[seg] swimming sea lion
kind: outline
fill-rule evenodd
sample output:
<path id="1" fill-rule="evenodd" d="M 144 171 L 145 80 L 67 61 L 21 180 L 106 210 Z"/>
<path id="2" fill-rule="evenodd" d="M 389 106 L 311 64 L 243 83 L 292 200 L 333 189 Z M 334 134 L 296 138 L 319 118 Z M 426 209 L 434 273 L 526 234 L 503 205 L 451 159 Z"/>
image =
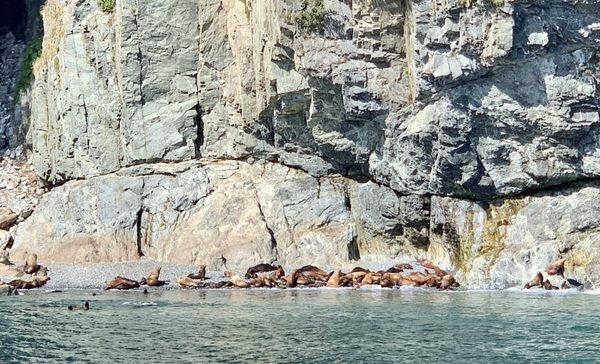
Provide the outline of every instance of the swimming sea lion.
<path id="1" fill-rule="evenodd" d="M 85 301 L 83 307 L 82 307 L 71 305 L 68 306 L 68 310 L 72 311 L 77 310 L 82 310 L 86 311 L 90 310 L 90 305 L 88 301 Z"/>
<path id="2" fill-rule="evenodd" d="M 566 259 L 562 258 L 551 263 L 546 270 L 546 272 L 550 275 L 560 275 L 562 276 L 564 272 L 564 266 Z"/>
<path id="3" fill-rule="evenodd" d="M 337 269 L 339 270 L 335 270 L 328 280 L 326 286 L 330 288 L 333 288 L 340 287 L 341 270 Z"/>
<path id="4" fill-rule="evenodd" d="M 192 279 L 199 280 L 203 280 L 205 279 L 206 271 L 206 266 L 204 265 L 200 265 L 199 268 L 198 272 L 196 273 L 189 274 L 187 277 Z"/>
<path id="5" fill-rule="evenodd" d="M 43 277 L 32 277 L 29 281 L 20 279 L 14 280 L 9 283 L 13 288 L 20 289 L 27 289 L 27 290 L 41 287 L 45 285 L 50 279 L 47 275 Z"/>
<path id="6" fill-rule="evenodd" d="M 245 279 L 256 278 L 257 274 L 258 273 L 269 272 L 278 270 L 276 269 L 278 268 L 270 264 L 259 264 L 257 265 L 249 268 L 246 273 L 245 275 Z"/>
<path id="7" fill-rule="evenodd" d="M 29 254 L 26 259 L 25 265 L 23 269 L 26 274 L 33 274 L 37 272 L 40 268 L 40 267 L 37 263 L 37 258 L 38 258 L 36 254 Z"/>
<path id="8" fill-rule="evenodd" d="M 543 282 L 544 278 L 541 272 L 537 272 L 535 277 L 534 278 L 534 279 L 529 282 L 527 282 L 524 286 L 525 289 L 529 289 L 535 287 L 541 286 Z"/>
<path id="9" fill-rule="evenodd" d="M 137 288 L 140 286 L 139 282 L 134 280 L 118 276 L 110 280 L 108 280 L 104 283 L 107 285 L 106 290 L 114 289 L 121 290 L 127 290 Z"/>
<path id="10" fill-rule="evenodd" d="M 249 287 L 249 283 L 244 280 L 240 277 L 236 275 L 232 275 L 234 276 L 230 277 L 230 281 L 235 287 L 242 288 L 247 288 Z"/>

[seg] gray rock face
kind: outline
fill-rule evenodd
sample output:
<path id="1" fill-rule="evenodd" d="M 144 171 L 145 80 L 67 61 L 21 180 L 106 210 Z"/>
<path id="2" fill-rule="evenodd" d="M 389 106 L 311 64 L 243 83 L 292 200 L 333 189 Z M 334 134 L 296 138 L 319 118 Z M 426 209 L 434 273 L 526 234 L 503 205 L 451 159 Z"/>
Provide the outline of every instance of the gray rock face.
<path id="1" fill-rule="evenodd" d="M 522 284 L 553 258 L 567 257 L 568 273 L 593 287 L 600 283 L 594 238 L 597 231 L 594 198 L 599 190 L 594 181 L 600 174 L 599 92 L 600 4 L 594 1 L 554 0 L 513 2 L 445 0 L 369 0 L 309 2 L 306 10 L 300 1 L 173 0 L 117 1 L 114 13 L 101 13 L 95 0 L 48 0 L 44 13 L 44 53 L 36 65 L 36 80 L 30 97 L 31 115 L 29 134 L 37 176 L 54 187 L 16 234 L 15 251 L 36 250 L 49 260 L 65 262 L 124 261 L 144 256 L 181 263 L 208 264 L 217 269 L 225 256 L 228 267 L 241 268 L 258 262 L 339 265 L 427 256 L 454 270 L 467 286 L 503 288 Z M 306 11 L 316 15 L 307 23 Z"/>

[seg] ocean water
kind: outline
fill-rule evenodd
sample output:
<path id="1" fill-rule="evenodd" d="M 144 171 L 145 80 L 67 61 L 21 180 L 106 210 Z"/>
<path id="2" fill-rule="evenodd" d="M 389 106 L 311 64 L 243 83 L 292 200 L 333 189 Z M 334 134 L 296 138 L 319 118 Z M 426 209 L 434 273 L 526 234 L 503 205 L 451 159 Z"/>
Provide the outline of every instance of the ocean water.
<path id="1" fill-rule="evenodd" d="M 600 295 L 582 293 L 510 292 L 436 292 L 417 290 L 347 290 L 313 289 L 309 290 L 227 290 L 189 291 L 179 290 L 157 291 L 145 295 L 140 292 L 68 291 L 58 293 L 30 292 L 25 295 L 0 298 L 0 363 L 52 363 L 56 362 L 97 363 L 212 363 L 216 362 L 287 363 L 451 363 L 600 362 Z M 89 311 L 68 311 L 66 307 L 89 299 L 93 308 Z"/>

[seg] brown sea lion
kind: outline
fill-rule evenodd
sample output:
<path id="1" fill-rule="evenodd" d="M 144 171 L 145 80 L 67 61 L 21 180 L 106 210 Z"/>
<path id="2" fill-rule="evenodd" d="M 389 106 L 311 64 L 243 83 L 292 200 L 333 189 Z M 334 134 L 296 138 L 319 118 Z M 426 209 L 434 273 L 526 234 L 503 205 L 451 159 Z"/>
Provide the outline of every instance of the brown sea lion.
<path id="1" fill-rule="evenodd" d="M 360 283 L 361 286 L 369 285 L 373 285 L 374 284 L 373 273 L 367 273 L 363 278 Z"/>
<path id="2" fill-rule="evenodd" d="M 180 287 L 185 288 L 197 288 L 201 285 L 200 284 L 196 282 L 191 278 L 188 276 L 189 277 L 185 277 L 177 279 L 175 281 Z"/>
<path id="3" fill-rule="evenodd" d="M 299 269 L 298 268 L 298 273 L 313 272 L 317 272 L 321 274 L 327 275 L 327 272 L 315 266 L 311 265 L 308 265 L 304 266 Z"/>
<path id="4" fill-rule="evenodd" d="M 263 287 L 267 287 L 271 288 L 277 286 L 277 284 L 275 280 L 270 277 L 266 276 L 258 276 L 258 277 L 251 279 L 249 283 L 250 286 L 258 288 Z"/>
<path id="5" fill-rule="evenodd" d="M 234 276 L 230 277 L 230 281 L 235 287 L 240 288 L 247 288 L 249 287 L 249 283 L 244 280 L 240 277 L 236 275 L 232 275 Z"/>
<path id="6" fill-rule="evenodd" d="M 541 272 L 537 272 L 535 277 L 534 278 L 534 279 L 529 282 L 527 282 L 524 286 L 525 289 L 528 289 L 540 286 L 541 287 L 543 283 L 544 279 L 544 278 Z"/>
<path id="7" fill-rule="evenodd" d="M 542 285 L 544 289 L 549 290 L 558 290 L 559 288 L 553 285 L 552 284 L 549 280 L 545 280 Z"/>
<path id="8" fill-rule="evenodd" d="M 224 277 L 228 277 L 229 278 L 235 276 L 233 275 L 237 275 L 234 272 L 230 271 L 225 271 L 223 274 Z"/>
<path id="9" fill-rule="evenodd" d="M 286 286 L 290 288 L 293 288 L 297 286 L 297 282 L 299 275 L 299 270 L 295 270 L 288 274 L 287 276 L 283 277 L 286 283 Z"/>
<path id="10" fill-rule="evenodd" d="M 439 283 L 439 288 L 443 290 L 447 290 L 455 287 L 454 286 L 454 285 L 456 282 L 455 278 L 451 275 L 445 275 L 441 280 L 440 285 Z"/>
<path id="11" fill-rule="evenodd" d="M 165 285 L 167 283 L 164 281 L 160 280 L 161 267 L 157 267 L 151 271 L 145 281 L 145 284 L 151 287 L 160 287 Z"/>
<path id="12" fill-rule="evenodd" d="M 23 269 L 24 273 L 29 274 L 33 274 L 37 272 L 40 268 L 40 267 L 37 263 L 38 258 L 36 254 L 29 254 L 26 259 L 25 265 Z"/>
<path id="13" fill-rule="evenodd" d="M 315 283 L 315 280 L 310 277 L 300 274 L 298 274 L 296 280 L 296 284 L 299 285 L 306 286 Z"/>
<path id="14" fill-rule="evenodd" d="M 391 267 L 385 271 L 387 272 L 385 273 L 399 273 L 403 272 L 403 269 L 399 268 L 398 268 L 394 266 L 395 267 Z"/>
<path id="15" fill-rule="evenodd" d="M 270 264 L 264 264 L 259 264 L 255 266 L 249 268 L 246 273 L 245 275 L 245 279 L 256 278 L 257 274 L 259 273 L 276 271 L 277 269 L 278 268 Z"/>
<path id="16" fill-rule="evenodd" d="M 564 272 L 564 265 L 566 260 L 564 257 L 553 262 L 547 267 L 546 272 L 550 275 L 558 275 L 563 276 Z"/>
<path id="17" fill-rule="evenodd" d="M 106 290 L 114 289 L 121 290 L 127 290 L 137 288 L 140 286 L 139 282 L 134 280 L 118 276 L 110 280 L 108 280 L 104 283 L 107 285 Z"/>
<path id="18" fill-rule="evenodd" d="M 382 279 L 380 281 L 380 286 L 383 288 L 393 288 L 395 285 L 395 283 L 391 280 L 387 278 L 383 278 L 382 276 Z"/>
<path id="19" fill-rule="evenodd" d="M 45 285 L 50 279 L 50 278 L 46 276 L 44 277 L 34 277 L 29 280 L 24 280 L 20 279 L 14 280 L 8 283 L 14 288 L 19 289 L 25 289 L 27 290 L 41 287 Z"/>
<path id="20" fill-rule="evenodd" d="M 353 273 L 362 272 L 366 273 L 371 272 L 369 270 L 361 267 L 355 267 L 355 269 L 354 267 L 350 273 Z"/>
<path id="21" fill-rule="evenodd" d="M 399 263 L 395 265 L 394 266 L 394 267 L 399 269 L 406 270 L 412 270 L 414 269 L 412 265 L 407 263 Z"/>
<path id="22" fill-rule="evenodd" d="M 40 266 L 39 270 L 35 273 L 34 272 L 33 276 L 40 276 L 38 277 L 48 276 L 48 268 L 46 267 Z"/>
<path id="23" fill-rule="evenodd" d="M 301 276 L 305 277 L 310 280 L 315 281 L 319 281 L 326 282 L 329 278 L 329 274 L 323 271 L 307 271 L 303 272 L 298 272 L 299 276 Z"/>
<path id="24" fill-rule="evenodd" d="M 442 277 L 449 274 L 445 271 L 446 270 L 441 269 L 438 265 L 427 259 L 418 259 L 417 261 L 422 267 L 431 269 L 435 271 L 436 275 Z"/>
<path id="25" fill-rule="evenodd" d="M 329 278 L 326 285 L 327 287 L 332 288 L 340 287 L 341 270 L 338 269 L 333 272 Z"/>
<path id="26" fill-rule="evenodd" d="M 285 276 L 285 272 L 282 266 L 280 265 L 278 265 L 276 270 L 272 275 L 272 277 L 276 280 L 277 280 Z"/>
<path id="27" fill-rule="evenodd" d="M 382 275 L 381 279 L 382 283 L 384 281 L 386 282 L 386 286 L 390 283 L 394 286 L 401 286 L 403 281 L 403 276 L 399 273 L 387 272 Z"/>
<path id="28" fill-rule="evenodd" d="M 198 280 L 204 280 L 206 277 L 206 266 L 204 265 L 200 265 L 197 273 L 192 273 L 187 276 L 188 278 Z"/>

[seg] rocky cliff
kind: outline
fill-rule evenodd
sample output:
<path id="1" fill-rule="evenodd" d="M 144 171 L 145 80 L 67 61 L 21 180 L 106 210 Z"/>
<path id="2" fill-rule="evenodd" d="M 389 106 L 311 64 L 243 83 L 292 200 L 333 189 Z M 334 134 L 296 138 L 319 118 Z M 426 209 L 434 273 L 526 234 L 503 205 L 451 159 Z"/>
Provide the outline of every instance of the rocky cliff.
<path id="1" fill-rule="evenodd" d="M 25 99 L 30 111 L 27 140 L 36 174 L 50 189 L 32 215 L 14 229 L 14 254 L 32 249 L 48 260 L 62 262 L 124 261 L 145 256 L 163 260 L 240 268 L 259 262 L 336 265 L 376 263 L 427 256 L 454 270 L 467 286 L 502 288 L 521 284 L 559 255 L 567 258 L 567 274 L 595 287 L 600 284 L 600 130 L 599 97 L 600 3 L 595 0 L 228 0 L 117 0 L 114 4 L 92 0 L 47 0 L 43 10 L 44 30 L 43 50 L 35 65 L 35 81 Z"/>

